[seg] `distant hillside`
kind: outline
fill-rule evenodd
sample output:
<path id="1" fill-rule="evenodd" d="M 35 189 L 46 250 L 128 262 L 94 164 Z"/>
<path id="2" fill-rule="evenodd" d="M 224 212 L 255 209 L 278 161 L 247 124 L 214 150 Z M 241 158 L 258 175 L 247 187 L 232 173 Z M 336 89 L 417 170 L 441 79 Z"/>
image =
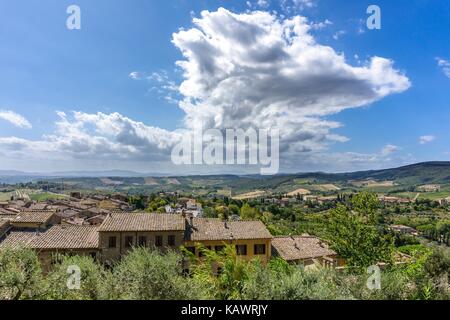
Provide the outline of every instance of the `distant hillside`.
<path id="1" fill-rule="evenodd" d="M 450 162 L 426 162 L 390 169 L 358 172 L 335 175 L 341 179 L 352 180 L 372 179 L 381 180 L 392 180 L 402 184 L 423 184 L 434 183 L 441 184 L 450 183 Z"/>
<path id="2" fill-rule="evenodd" d="M 277 192 L 290 192 L 298 188 L 310 185 L 312 189 L 319 190 L 328 184 L 334 184 L 344 189 L 353 188 L 352 182 L 356 181 L 360 182 L 365 180 L 382 181 L 388 181 L 393 185 L 400 187 L 407 187 L 425 184 L 435 184 L 450 185 L 450 162 L 425 162 L 397 168 L 346 173 L 309 173 L 283 174 L 272 176 L 246 175 L 242 176 L 232 175 L 188 176 L 182 176 L 164 177 L 156 175 L 141 176 L 137 173 L 128 171 L 82 172 L 70 172 L 45 175 L 39 174 L 30 174 L 19 172 L 0 172 L 0 182 L 7 183 L 13 183 L 44 180 L 48 181 L 64 179 L 64 183 L 75 189 L 89 189 L 101 191 L 148 192 L 161 190 L 172 191 L 182 191 L 204 193 L 221 190 L 226 193 L 231 189 L 236 194 L 257 190 L 265 190 Z"/>

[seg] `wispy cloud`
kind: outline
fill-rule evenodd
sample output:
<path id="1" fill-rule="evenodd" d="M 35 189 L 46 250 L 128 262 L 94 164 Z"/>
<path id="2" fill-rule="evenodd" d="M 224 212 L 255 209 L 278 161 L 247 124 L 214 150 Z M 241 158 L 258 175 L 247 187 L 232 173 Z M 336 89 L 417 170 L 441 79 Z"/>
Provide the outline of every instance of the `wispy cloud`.
<path id="1" fill-rule="evenodd" d="M 179 103 L 177 96 L 178 90 L 178 86 L 175 81 L 170 78 L 166 71 L 162 70 L 163 71 L 149 73 L 141 71 L 134 71 L 129 74 L 130 78 L 137 81 L 148 81 L 152 87 L 148 91 L 157 92 L 159 96 L 163 96 L 166 101 L 170 103 L 177 104 Z"/>
<path id="2" fill-rule="evenodd" d="M 333 25 L 333 22 L 327 19 L 326 20 L 315 23 L 313 23 L 310 25 L 312 30 L 320 30 L 325 28 L 331 25 Z"/>
<path id="3" fill-rule="evenodd" d="M 449 78 L 450 78 L 450 61 L 437 57 L 436 60 L 438 64 L 438 65 L 446 76 Z"/>
<path id="4" fill-rule="evenodd" d="M 383 156 L 387 156 L 400 150 L 400 147 L 395 145 L 389 144 L 387 144 L 381 151 L 381 153 Z"/>
<path id="5" fill-rule="evenodd" d="M 341 30 L 337 32 L 333 35 L 333 39 L 337 40 L 342 36 L 347 33 L 346 32 L 345 30 Z"/>
<path id="6" fill-rule="evenodd" d="M 316 0 L 280 0 L 280 6 L 285 13 L 290 14 L 300 11 L 302 11 L 308 8 L 311 8 L 316 6 Z"/>
<path id="7" fill-rule="evenodd" d="M 419 138 L 419 143 L 423 145 L 431 142 L 435 140 L 436 138 L 435 136 L 431 135 L 425 135 L 420 137 Z"/>
<path id="8" fill-rule="evenodd" d="M 260 8 L 267 9 L 270 5 L 271 4 L 269 0 L 258 0 L 253 2 L 251 1 L 247 1 L 246 3 L 249 8 Z"/>
<path id="9" fill-rule="evenodd" d="M 0 119 L 2 119 L 9 122 L 15 126 L 17 127 L 29 129 L 33 127 L 32 126 L 31 124 L 26 118 L 19 114 L 13 111 L 9 110 L 0 110 Z"/>
<path id="10" fill-rule="evenodd" d="M 151 83 L 153 83 L 153 87 L 149 90 L 156 91 L 162 96 L 163 96 L 166 101 L 170 103 L 177 104 L 179 103 L 178 94 L 179 87 L 175 81 L 171 80 L 166 71 L 159 72 L 154 72 L 149 76 L 145 78 Z"/>
<path id="11" fill-rule="evenodd" d="M 131 79 L 136 80 L 141 80 L 142 78 L 142 74 L 138 71 L 134 71 L 130 73 L 129 76 Z"/>

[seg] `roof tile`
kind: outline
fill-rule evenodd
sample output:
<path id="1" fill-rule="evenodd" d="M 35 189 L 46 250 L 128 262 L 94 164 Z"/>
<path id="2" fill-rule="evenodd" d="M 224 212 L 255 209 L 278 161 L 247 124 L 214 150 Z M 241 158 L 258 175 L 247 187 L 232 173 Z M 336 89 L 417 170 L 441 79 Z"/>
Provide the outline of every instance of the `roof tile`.
<path id="1" fill-rule="evenodd" d="M 185 231 L 185 220 L 181 215 L 148 213 L 111 213 L 103 222 L 99 230 L 101 232 L 114 232 L 137 231 Z"/>
<path id="2" fill-rule="evenodd" d="M 275 237 L 272 241 L 272 245 L 281 258 L 287 261 L 310 259 L 322 257 L 327 256 L 336 255 L 336 252 L 330 249 L 327 244 L 320 239 L 316 237 L 310 236 L 294 236 L 290 237 Z"/>
<path id="3" fill-rule="evenodd" d="M 0 248 L 10 247 L 14 249 L 17 248 L 24 247 L 43 250 L 64 250 L 87 249 L 94 249 L 98 248 L 99 244 L 98 227 L 92 226 L 78 226 L 58 225 L 52 227 L 43 233 L 33 232 L 12 232 L 6 237 L 4 241 L 0 243 Z"/>
<path id="4" fill-rule="evenodd" d="M 193 241 L 218 240 L 233 240 L 266 239 L 270 239 L 273 237 L 261 221 L 229 221 L 225 222 L 220 219 L 196 218 L 192 218 L 192 226 L 187 228 L 186 233 L 186 241 Z"/>

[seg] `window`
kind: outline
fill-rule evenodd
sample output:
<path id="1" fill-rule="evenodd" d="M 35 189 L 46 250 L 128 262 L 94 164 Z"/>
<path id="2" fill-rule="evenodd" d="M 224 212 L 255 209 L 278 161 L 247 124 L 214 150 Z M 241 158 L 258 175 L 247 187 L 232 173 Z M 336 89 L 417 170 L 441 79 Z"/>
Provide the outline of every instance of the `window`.
<path id="1" fill-rule="evenodd" d="M 145 236 L 139 236 L 138 243 L 140 247 L 145 247 L 147 244 L 147 237 Z"/>
<path id="2" fill-rule="evenodd" d="M 175 246 L 175 236 L 173 235 L 169 235 L 168 238 L 168 245 L 171 246 Z"/>
<path id="3" fill-rule="evenodd" d="M 247 245 L 236 245 L 236 251 L 237 255 L 247 255 Z"/>
<path id="4" fill-rule="evenodd" d="M 114 236 L 110 237 L 109 238 L 109 242 L 108 247 L 111 248 L 116 248 L 116 246 L 117 238 Z"/>
<path id="5" fill-rule="evenodd" d="M 195 255 L 195 247 L 191 247 L 193 246 L 189 247 L 185 247 L 185 249 Z"/>
<path id="6" fill-rule="evenodd" d="M 131 248 L 133 245 L 133 236 L 126 236 L 125 239 L 125 248 Z"/>
<path id="7" fill-rule="evenodd" d="M 266 253 L 266 248 L 265 244 L 255 244 L 254 247 L 254 254 L 257 255 L 265 255 Z"/>
<path id="8" fill-rule="evenodd" d="M 225 247 L 221 245 L 217 245 L 219 246 L 215 246 L 215 250 L 216 252 L 220 252 L 224 250 Z"/>
<path id="9" fill-rule="evenodd" d="M 163 237 L 161 236 L 156 236 L 155 239 L 155 246 L 158 247 L 162 247 L 163 245 Z"/>

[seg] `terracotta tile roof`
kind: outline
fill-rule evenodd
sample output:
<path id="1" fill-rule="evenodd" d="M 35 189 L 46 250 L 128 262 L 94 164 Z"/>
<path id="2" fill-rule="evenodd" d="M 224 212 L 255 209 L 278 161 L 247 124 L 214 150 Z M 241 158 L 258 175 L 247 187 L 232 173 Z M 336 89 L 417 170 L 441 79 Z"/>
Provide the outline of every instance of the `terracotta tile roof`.
<path id="1" fill-rule="evenodd" d="M 32 211 L 22 212 L 17 215 L 12 221 L 12 223 L 16 224 L 25 223 L 47 223 L 52 217 L 56 213 L 53 211 L 46 211 L 34 210 Z"/>
<path id="2" fill-rule="evenodd" d="M 42 233 L 32 232 L 12 232 L 6 237 L 4 241 L 0 243 L 0 248 L 17 248 L 24 247 L 41 250 L 65 250 L 88 249 L 95 249 L 99 247 L 98 227 L 92 226 L 81 226 L 57 225 Z"/>
<path id="3" fill-rule="evenodd" d="M 280 257 L 287 261 L 291 261 L 309 259 L 318 258 L 320 257 L 336 255 L 336 252 L 330 249 L 327 244 L 320 239 L 316 237 L 310 236 L 293 236 L 291 237 L 275 237 L 272 241 L 272 246 Z"/>
<path id="4" fill-rule="evenodd" d="M 185 237 L 187 241 L 223 240 L 233 240 L 266 239 L 270 239 L 273 237 L 261 221 L 229 221 L 225 222 L 220 219 L 196 218 L 191 219 L 193 220 L 189 220 L 189 226 L 186 230 Z"/>
<path id="5" fill-rule="evenodd" d="M 9 209 L 4 208 L 0 208 L 0 216 L 7 215 L 13 215 L 17 214 L 17 212 L 8 210 Z"/>
<path id="6" fill-rule="evenodd" d="M 99 231 L 108 231 L 112 232 L 117 231 L 185 231 L 185 220 L 181 215 L 167 214 L 143 213 L 111 213 L 105 220 L 100 227 Z"/>
<path id="7" fill-rule="evenodd" d="M 79 212 L 74 210 L 69 209 L 67 210 L 61 211 L 56 213 L 56 215 L 62 218 L 70 218 L 76 216 L 78 216 Z"/>
<path id="8" fill-rule="evenodd" d="M 49 229 L 44 233 L 38 236 L 33 242 L 33 247 L 40 249 L 80 249 L 99 248 L 99 242 L 98 227 L 88 226 L 67 226 L 57 225 Z"/>
<path id="9" fill-rule="evenodd" d="M 109 214 L 110 213 L 123 213 L 121 214 L 126 213 L 132 211 L 132 209 L 130 208 L 126 208 L 124 209 L 109 209 L 107 210 Z"/>
<path id="10" fill-rule="evenodd" d="M 4 233 L 8 230 L 9 226 L 9 221 L 7 220 L 0 220 L 0 237 L 2 237 Z"/>
<path id="11" fill-rule="evenodd" d="M 23 208 L 22 211 L 26 211 L 39 210 L 45 210 L 48 206 L 48 204 L 46 203 L 34 203 L 36 204 L 32 204 L 29 208 Z"/>
<path id="12" fill-rule="evenodd" d="M 9 215 L 16 214 L 20 212 L 20 210 L 16 210 L 18 209 L 7 207 L 9 208 L 0 208 L 0 215 L 4 215 L 3 214 Z"/>
<path id="13" fill-rule="evenodd" d="M 0 219 L 0 229 L 9 224 L 9 221 L 7 220 Z"/>
<path id="14" fill-rule="evenodd" d="M 10 232 L 4 240 L 0 242 L 0 248 L 4 248 L 17 249 L 27 247 L 33 240 L 38 235 L 34 232 Z"/>
<path id="15" fill-rule="evenodd" d="M 4 220 L 8 220 L 11 221 L 15 219 L 17 215 L 13 214 L 8 215 L 4 214 L 2 215 L 0 215 L 0 219 Z"/>
<path id="16" fill-rule="evenodd" d="M 86 212 L 96 215 L 102 214 L 106 214 L 110 212 L 109 211 L 101 208 L 93 207 L 88 209 L 87 208 Z"/>

